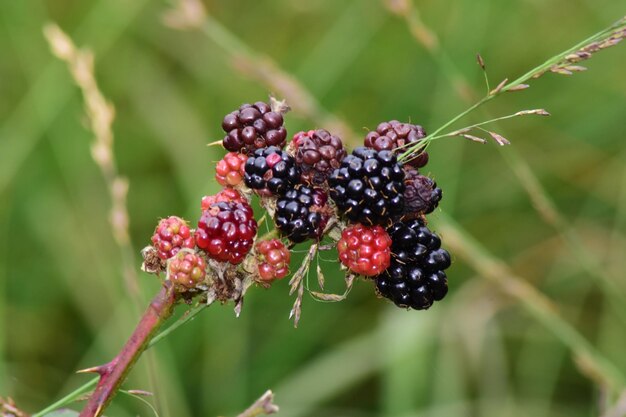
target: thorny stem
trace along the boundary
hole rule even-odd
[[[30,417],[42,417],[50,412],[60,408],[74,401],[98,383],[99,378],[95,378],[84,384],[62,398],[36,413]],[[185,324],[194,318],[196,315],[209,306],[209,304],[202,303],[186,312],[184,316],[171,325],[166,329],[151,339],[146,348],[146,350],[150,348],[162,340],[179,327]]]
[[[99,417],[117,392],[120,386],[140,356],[148,346],[150,341],[161,326],[172,314],[177,300],[175,287],[167,280],[162,288],[152,301],[141,319],[134,332],[118,355],[110,362],[104,365],[88,369],[82,372],[94,372],[99,374],[100,378],[96,387],[79,417]]]

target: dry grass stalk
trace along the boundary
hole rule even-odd
[[[89,128],[95,137],[91,147],[91,154],[105,179],[112,203],[109,219],[114,237],[123,254],[123,273],[128,289],[136,299],[139,295],[138,280],[135,271],[134,253],[130,240],[129,231],[129,219],[126,202],[129,187],[127,179],[119,175],[113,151],[114,137],[112,127],[115,116],[114,106],[106,99],[99,89],[94,73],[94,56],[91,51],[77,48],[71,38],[55,24],[49,24],[44,27],[44,34],[54,55],[66,63],[73,78],[83,95]]]

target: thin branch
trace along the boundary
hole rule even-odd
[[[97,417],[101,415],[116,393],[135,363],[148,346],[151,340],[161,326],[172,315],[177,299],[175,288],[170,281],[166,281],[161,290],[155,297],[141,319],[134,332],[118,355],[110,362],[104,365],[84,370],[83,372],[93,372],[101,375],[95,390],[91,395],[88,402],[79,417]]]

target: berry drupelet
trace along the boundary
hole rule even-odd
[[[391,248],[392,254],[391,265],[381,274],[376,277],[376,287],[379,294],[391,300],[399,307],[411,308],[419,310],[428,309],[434,302],[443,299],[448,291],[446,275],[444,271],[451,265],[449,253],[440,247],[441,243],[440,238],[434,233],[429,230],[421,219],[416,219],[408,222],[395,223],[388,231],[393,243]]]
[[[300,178],[300,171],[295,163],[294,158],[284,151],[276,147],[272,146],[264,149],[259,149],[254,152],[253,156],[249,157],[245,165],[245,173],[244,177],[245,183],[249,188],[256,190],[258,194],[266,196],[275,195],[281,195],[298,183]]]
[[[379,151],[362,147],[358,147],[343,160],[340,168],[335,170],[328,179],[331,197],[334,201],[340,213],[344,214],[351,222],[359,222],[369,225],[375,224],[388,225],[403,213],[405,187],[404,182],[405,174],[395,155],[389,150]]]
[[[239,184],[243,181],[244,173],[244,167],[247,160],[247,156],[236,152],[228,152],[216,165],[216,181],[223,186],[235,186]]]
[[[283,242],[278,239],[271,239],[257,242],[255,246],[257,261],[258,273],[259,277],[262,282],[270,283],[277,279],[281,279],[289,274],[290,252],[286,247]]]
[[[442,189],[438,188],[436,183],[433,179],[419,174],[417,170],[409,168],[406,172],[404,197],[405,201],[405,219],[415,218],[423,214],[428,214],[434,211],[442,198]]]
[[[223,262],[229,262],[233,264],[240,264],[252,247],[253,241],[257,231],[257,224],[254,218],[252,209],[248,203],[231,201],[216,203],[203,212],[198,224],[195,234],[197,246],[204,250],[210,258]]]
[[[337,244],[337,248],[340,260],[343,265],[347,266],[349,270],[364,276],[373,276],[379,274],[390,266],[390,249],[392,242],[386,231],[380,226],[369,227],[359,224],[350,226],[343,230],[341,237]]]
[[[394,150],[400,147],[405,148],[405,145],[415,144],[425,137],[426,133],[422,126],[406,123],[402,123],[396,120],[380,123],[375,130],[368,133],[365,138],[364,143],[366,147],[372,148],[378,151],[385,150]],[[423,150],[420,154],[409,160],[408,164],[418,168],[425,166],[428,161],[428,154]]]
[[[320,189],[301,185],[288,191],[281,197],[277,200],[274,220],[277,228],[283,236],[287,237],[292,243],[299,243],[309,239],[316,239],[320,238],[328,221],[330,212],[326,204],[328,198],[326,193]]]
[[[157,251],[158,257],[164,261],[176,255],[181,248],[193,248],[195,245],[193,234],[186,221],[176,216],[171,216],[167,218],[160,220],[151,239],[152,242]]]
[[[227,150],[235,152],[241,152],[250,155],[257,149],[273,146],[284,147],[286,141],[287,133],[283,125],[284,122],[282,114],[272,111],[269,105],[263,102],[258,102],[253,105],[249,104],[244,104],[237,110],[232,112],[224,117],[222,124],[223,129],[227,134],[223,141],[223,145]]]
[[[342,160],[346,157],[346,153],[340,138],[323,129],[319,129],[306,132],[300,132],[293,136],[293,145],[295,149],[295,156],[296,162],[302,171],[301,178],[304,183],[318,186],[324,184],[326,180],[333,170],[339,168]]]
[[[179,290],[185,291],[194,288],[204,280],[206,276],[206,262],[203,257],[198,254],[185,251],[179,251],[176,256],[169,261],[168,268],[168,279],[175,284]]]
[[[209,209],[213,204],[223,202],[248,202],[245,198],[240,192],[233,188],[229,187],[225,187],[214,195],[204,196],[201,201],[201,207],[203,211]]]

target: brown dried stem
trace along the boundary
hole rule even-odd
[[[99,382],[79,417],[95,417],[100,416],[117,392],[136,361],[148,346],[151,340],[161,326],[172,314],[177,300],[175,287],[167,280],[160,291],[151,302],[148,308],[140,320],[135,330],[119,354],[110,362],[102,366],[86,369],[80,372],[92,372],[100,375]]]

